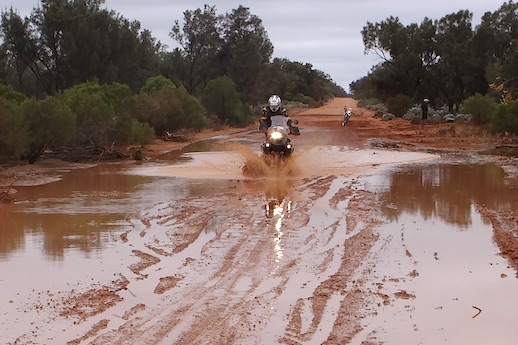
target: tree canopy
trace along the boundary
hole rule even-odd
[[[200,97],[210,80],[225,76],[232,79],[242,102],[248,104],[262,103],[272,93],[271,84],[279,76],[270,74],[277,71],[271,69],[273,48],[260,18],[250,12],[249,8],[241,6],[225,14],[218,14],[215,6],[206,5],[202,8],[184,11],[183,21],[175,20],[169,35],[179,45],[170,52],[135,20],[130,21],[114,11],[103,8],[104,0],[40,0],[40,5],[34,8],[29,16],[23,17],[12,7],[1,12],[0,19],[0,37],[2,41],[0,48],[0,83],[10,85],[17,91],[31,97],[42,98],[60,93],[78,84],[89,82],[104,84],[119,83],[127,85],[133,93],[139,92],[149,77],[163,76],[177,86],[183,86],[193,97]],[[308,64],[313,72],[310,76],[305,70],[301,80],[309,78],[312,84],[326,84],[326,93],[302,94],[315,102],[322,102],[333,95],[344,94],[344,90],[335,84],[327,74],[315,70]],[[290,90],[291,95],[300,95],[300,90]]]
[[[439,105],[447,104],[451,112],[456,112],[464,100],[478,93],[483,94],[496,91],[503,97],[511,97],[518,89],[517,69],[518,63],[518,4],[508,0],[494,13],[487,12],[481,19],[481,24],[473,29],[472,19],[473,15],[469,10],[461,10],[437,20],[426,18],[419,24],[415,23],[404,26],[396,16],[377,23],[367,22],[361,33],[366,53],[375,53],[380,59],[380,63],[374,67],[368,75],[350,84],[352,92],[358,97],[366,96],[386,100],[398,94],[406,95],[417,101],[423,98],[430,98],[433,104]]]
[[[133,90],[138,90],[144,81],[155,72],[158,60],[157,55],[160,46],[147,30],[140,30],[140,23],[136,21],[131,22],[113,12],[101,8],[104,0],[42,0],[40,7],[34,8],[30,16],[23,19],[13,8],[2,12],[0,33],[5,53],[2,66],[6,72],[6,82],[25,93],[36,96],[52,95],[82,82],[96,80],[102,83],[120,82],[129,85]]]

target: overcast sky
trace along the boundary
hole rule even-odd
[[[402,24],[421,23],[424,18],[439,19],[448,14],[467,9],[473,13],[473,25],[478,24],[482,15],[486,12],[495,12],[506,0],[381,0],[240,0],[199,1],[195,0],[105,0],[105,7],[116,11],[127,19],[140,21],[143,28],[150,30],[156,38],[169,47],[175,47],[177,43],[168,36],[176,19],[183,25],[183,11],[203,8],[204,4],[216,6],[217,14],[226,14],[241,5],[249,8],[251,13],[261,19],[271,41],[274,46],[274,56],[304,63],[311,63],[313,67],[326,73],[339,85],[348,90],[350,83],[368,74],[372,66],[379,62],[373,54],[365,55],[361,32],[367,22],[380,22],[391,16],[399,17]],[[39,6],[40,0],[0,0],[0,9],[4,10],[11,6],[19,11],[22,16],[28,15],[34,7]]]

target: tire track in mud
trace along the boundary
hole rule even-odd
[[[317,343],[314,338],[319,328],[325,328],[326,322],[328,333],[320,335],[320,343],[325,344],[346,344],[361,330],[360,321],[366,302],[366,298],[359,284],[353,280],[378,238],[374,230],[379,222],[373,215],[373,210],[364,206],[365,201],[373,196],[365,191],[360,193],[352,191],[353,182],[339,189],[327,199],[329,208],[339,210],[340,206],[353,212],[346,211],[345,219],[333,225],[333,231],[342,231],[340,238],[345,238],[342,251],[335,250],[332,255],[327,257],[327,260],[338,256],[340,262],[338,269],[316,287],[311,297],[297,300],[297,306],[290,315],[290,322],[286,330],[286,335],[281,339],[284,344]],[[304,319],[312,321],[304,330],[300,322]],[[338,306],[329,308],[332,303],[338,304]],[[302,311],[306,311],[308,315],[304,316]]]
[[[159,280],[168,277],[174,281],[170,288],[160,294],[158,303],[146,303],[143,299],[135,302],[142,307],[117,329],[108,330],[96,338],[91,344],[140,342],[144,338],[146,344],[159,344],[166,339],[170,344],[219,344],[274,343],[295,344],[307,342],[336,343],[349,341],[361,328],[359,323],[366,301],[359,283],[353,280],[377,239],[374,230],[376,213],[361,205],[372,196],[366,192],[352,191],[353,181],[333,176],[304,179],[293,191],[305,195],[295,202],[285,198],[272,218],[264,217],[264,195],[229,193],[203,198],[189,198],[176,205],[160,206],[148,212],[143,223],[148,223],[144,238],[129,235],[127,244],[139,248],[150,250],[161,260],[146,269],[145,279]],[[236,207],[228,207],[229,197],[240,202]]]

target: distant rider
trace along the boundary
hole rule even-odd
[[[425,98],[422,103],[421,105],[422,113],[422,118],[423,120],[427,120],[428,116],[428,109],[429,99]]]

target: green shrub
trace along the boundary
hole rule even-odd
[[[172,81],[164,76],[161,75],[148,78],[144,85],[141,89],[141,92],[148,93],[150,93],[161,90],[165,87],[169,87],[174,88],[176,87]]]
[[[204,128],[208,125],[208,121],[205,115],[205,110],[199,101],[194,97],[188,94],[185,88],[181,87],[177,88],[165,87],[150,93],[142,92],[135,96],[131,111],[133,117],[141,123],[146,123],[153,129],[156,134],[161,135],[167,132],[174,132],[185,129],[194,130],[200,130]]]
[[[16,104],[0,97],[0,160],[2,162],[20,158],[22,154],[26,151],[29,144],[29,137],[27,127],[21,115],[20,107]]]
[[[227,124],[233,126],[239,126],[251,122],[250,110],[242,103],[236,90],[234,82],[229,78],[225,76],[209,81],[202,94],[202,104],[210,115],[215,115],[221,124]]]
[[[29,164],[32,164],[44,153],[46,149],[52,145],[58,146],[68,144],[74,136],[76,129],[76,116],[65,103],[52,96],[40,101],[32,99],[24,102],[21,106],[23,117],[28,125],[30,144],[26,153]]]
[[[368,99],[360,99],[357,104],[358,104],[358,106],[362,108],[366,108],[369,106],[371,106],[382,103],[382,101],[378,99],[374,98],[370,98]]]
[[[154,130],[146,123],[139,123],[135,118],[131,122],[131,142],[134,144],[144,145],[152,142],[155,136]]]
[[[23,101],[27,99],[26,96],[21,93],[14,91],[14,89],[9,85],[0,85],[0,98],[2,98],[8,101],[13,102],[17,104],[21,104]]]
[[[105,103],[100,94],[78,93],[66,99],[67,103],[77,118],[76,144],[81,145],[89,145],[93,143],[102,146],[110,144],[109,133],[110,129],[115,127],[116,121],[115,113],[112,107]]]
[[[130,110],[135,101],[128,86],[120,83],[104,84],[101,85],[95,82],[84,82],[64,91],[63,98],[66,103],[77,117],[76,145],[88,145],[92,143],[102,146],[109,145],[114,142],[121,143],[127,143],[131,141],[132,114]]]
[[[388,111],[388,112],[393,114],[397,117],[401,117],[411,108],[413,104],[412,99],[408,96],[401,94],[399,94],[395,96],[388,99],[386,103]]]
[[[179,99],[182,111],[185,115],[183,119],[183,128],[199,131],[204,128],[207,127],[209,122],[206,115],[206,110],[198,99],[190,95],[184,87],[174,89],[175,96]]]
[[[491,129],[498,133],[505,133],[518,134],[518,100],[510,102],[506,104],[501,104],[497,106],[496,111],[491,119]]]
[[[496,103],[487,95],[482,95],[478,93],[465,100],[464,104],[461,110],[462,113],[466,113],[471,115],[473,122],[477,125],[485,125],[490,123],[496,108]]]
[[[86,82],[74,86],[64,91],[64,97],[71,108],[75,108],[74,102],[81,99],[86,95],[99,95],[104,103],[112,107],[116,110],[121,109],[122,105],[130,99],[132,95],[131,91],[127,85],[118,83],[106,84],[99,84],[95,82]]]
[[[152,128],[156,134],[162,134],[167,131],[171,131],[170,124],[168,119],[178,113],[177,117],[184,114],[179,114],[181,111],[180,102],[173,93],[171,89],[156,91],[151,94],[146,93],[142,93],[135,95],[131,110],[132,116],[141,123],[147,123]]]

